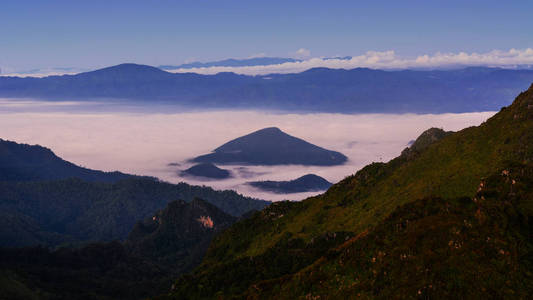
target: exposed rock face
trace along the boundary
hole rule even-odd
[[[192,202],[188,203],[184,201],[173,201],[164,209],[142,222],[138,222],[128,237],[126,243],[130,248],[133,253],[142,257],[150,257],[154,259],[161,260],[175,261],[177,257],[184,257],[189,256],[193,258],[188,263],[192,265],[199,262],[206,250],[209,242],[215,233],[227,227],[238,219],[225,213],[216,207],[203,200],[196,198]]]
[[[212,228],[214,227],[214,223],[210,217],[208,216],[202,216],[198,219],[197,219],[204,227],[208,228]]]

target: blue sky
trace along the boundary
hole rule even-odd
[[[243,58],[258,54],[287,57],[292,56],[301,48],[309,50],[312,56],[358,55],[370,50],[377,51],[393,50],[401,56],[414,56],[439,52],[488,52],[495,49],[505,50],[533,48],[533,1],[288,1],[200,1],[97,1],[46,1],[2,0],[0,12],[0,68],[25,69],[51,67],[74,67],[91,68],[127,62],[134,62],[153,65],[182,63],[193,60],[207,61],[232,57]]]

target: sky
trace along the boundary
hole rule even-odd
[[[275,1],[204,1],[200,0],[190,1],[117,1],[2,0],[0,12],[0,68],[4,72],[57,67],[96,68],[127,62],[156,65],[258,56],[294,57],[305,59],[336,56],[361,56],[373,51],[380,53],[390,53],[406,59],[427,55],[432,57],[441,53],[491,53],[496,50],[507,52],[514,48],[523,51],[533,48],[533,34],[532,1],[453,1]]]

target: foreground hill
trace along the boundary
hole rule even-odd
[[[130,178],[133,176],[117,172],[105,172],[92,170],[78,166],[62,159],[55,155],[50,149],[37,145],[20,144],[13,142],[0,139],[0,181],[24,181],[47,180],[71,178],[79,178],[88,181],[111,182],[115,182],[122,179]]]
[[[201,266],[191,274],[181,277],[172,292],[160,298],[192,298],[209,299],[215,295],[219,298],[328,299],[360,297],[364,299],[413,298],[526,298],[533,293],[533,242],[531,238],[533,210],[533,85],[529,90],[519,95],[511,106],[507,107],[481,125],[449,134],[432,131],[423,135],[416,147],[387,163],[374,163],[331,187],[325,194],[299,202],[279,202],[232,226],[214,240]]]
[[[347,157],[340,153],[322,148],[287,134],[275,127],[271,127],[262,129],[230,141],[215,149],[212,153],[196,157],[191,161],[203,163],[234,164],[267,165],[295,164],[306,165],[319,165],[324,166],[344,164],[347,160]]]
[[[515,95],[528,86],[533,80],[533,70],[510,70],[482,67],[453,70],[413,71],[388,71],[360,68],[349,70],[318,68],[295,74],[274,74],[262,76],[247,76],[230,73],[220,73],[215,75],[183,74],[174,74],[149,66],[130,64],[124,64],[74,75],[55,76],[37,78],[0,77],[0,97],[79,100],[92,99],[126,99],[130,101],[169,102],[195,108],[234,108],[352,113],[358,112],[399,113],[429,113],[495,111],[510,103]]]
[[[200,263],[214,234],[228,227],[238,219],[227,214],[208,202],[195,198],[190,203],[183,201],[174,201],[169,203],[166,208],[141,222],[138,222],[128,236],[126,243],[129,251],[138,256],[165,264],[180,262],[180,266],[173,266],[180,270],[188,270]]]
[[[258,181],[248,182],[248,184],[256,188],[267,191],[278,193],[296,193],[316,191],[322,191],[328,189],[332,184],[323,178],[319,176],[312,174],[307,174],[296,179],[287,181]]]
[[[226,214],[211,204],[197,198],[190,202],[180,201],[170,202],[167,207],[141,222],[137,223],[125,242],[96,243],[75,249],[71,248],[63,248],[53,251],[44,248],[0,249],[0,289],[4,299],[140,299],[155,295],[170,286],[172,278],[189,270],[200,263],[210,241],[215,234],[232,224],[236,218]]]

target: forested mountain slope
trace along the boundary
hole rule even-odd
[[[414,148],[387,163],[374,163],[331,187],[325,194],[299,202],[275,203],[252,217],[237,223],[214,240],[203,263],[196,271],[179,279],[174,290],[164,297],[210,298],[216,295],[221,298],[293,298],[334,299],[359,295],[363,298],[470,297],[512,297],[525,298],[533,292],[533,278],[530,271],[533,263],[532,241],[533,195],[533,85],[527,91],[520,94],[511,106],[505,108],[481,125],[450,134],[424,134]]]
[[[12,248],[0,248],[0,299],[141,299],[155,295],[169,288],[173,278],[199,264],[213,236],[233,223],[236,219],[203,200],[196,198],[190,202],[180,201],[170,202],[166,208],[138,223],[129,235],[126,242],[93,243],[79,248],[62,248],[52,251],[42,247]]]
[[[94,241],[109,241],[117,239],[125,239],[137,221],[142,220],[160,209],[164,208],[169,202],[180,199],[190,201],[196,197],[204,199],[230,215],[239,216],[251,210],[264,208],[269,202],[242,196],[233,191],[217,191],[207,187],[192,186],[184,183],[173,184],[156,181],[151,179],[134,178],[112,183],[93,183],[75,179],[35,182],[0,182],[0,246],[22,246],[41,245],[56,246],[64,244]]]
[[[171,201],[178,200],[190,201],[197,197],[204,199],[230,215],[239,216],[251,210],[261,209],[270,202],[242,196],[234,191],[217,191],[208,187],[192,186],[185,183],[173,184],[162,182],[154,178],[135,176],[116,172],[108,173],[79,167],[58,157],[49,149],[36,145],[32,146],[8,141],[0,140],[0,247],[30,246],[35,245],[53,246],[73,244],[95,241],[106,241],[125,239],[135,223],[163,208]]]

